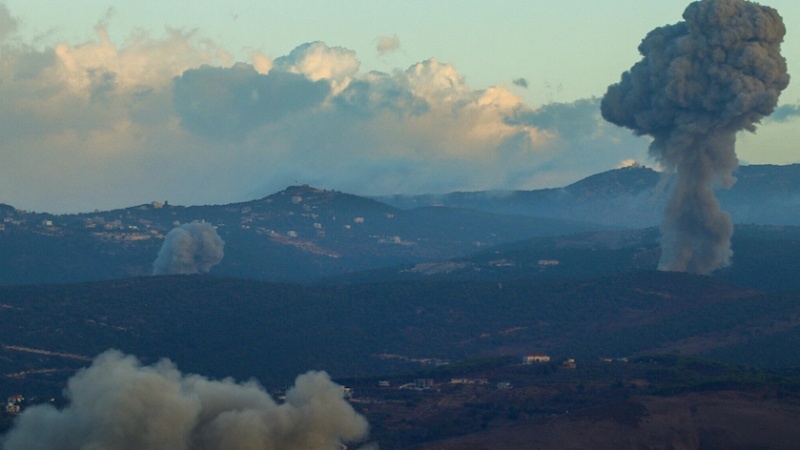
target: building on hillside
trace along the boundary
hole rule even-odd
[[[415,380],[414,385],[416,389],[425,390],[433,388],[434,384],[434,383],[433,379],[420,378]]]
[[[5,412],[9,414],[18,414],[20,411],[22,402],[24,401],[24,397],[20,394],[13,394],[7,398],[7,402],[5,408]]]
[[[523,363],[528,364],[541,363],[550,362],[551,359],[549,355],[539,354],[534,354],[530,355],[523,356]]]

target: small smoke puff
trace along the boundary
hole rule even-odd
[[[618,164],[616,168],[618,169],[627,168],[632,168],[630,167],[639,168],[643,166],[639,163],[639,162],[634,159],[625,159]]]
[[[164,243],[159,251],[157,258],[153,264],[153,275],[180,274],[193,274],[209,271],[211,267],[219,263],[223,257],[224,242],[217,233],[216,229],[208,223],[200,222],[192,222],[173,229],[166,235]]]
[[[513,84],[519,87],[525,88],[527,89],[529,85],[527,80],[524,78],[517,78],[512,81]]]
[[[384,55],[395,51],[399,49],[400,45],[399,37],[396,34],[391,36],[382,36],[378,38],[378,43],[376,49],[379,55]]]
[[[298,377],[294,387],[287,392],[285,404],[278,404],[254,381],[238,384],[229,379],[214,381],[198,375],[183,375],[168,359],[151,366],[144,366],[134,357],[112,350],[99,355],[90,367],[80,372],[71,379],[65,392],[70,404],[60,411],[48,404],[29,408],[19,416],[14,426],[3,439],[2,447],[8,450],[53,450],[87,448],[100,448],[110,450],[134,449],[227,450],[263,449],[304,450],[311,449],[330,450],[343,448],[343,442],[361,442],[367,437],[368,423],[343,398],[343,389],[322,372],[310,372]]]

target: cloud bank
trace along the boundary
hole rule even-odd
[[[110,450],[134,449],[209,450],[279,449],[288,450],[339,450],[344,442],[361,442],[367,437],[368,423],[343,398],[343,389],[331,381],[325,372],[309,372],[298,377],[294,385],[286,394],[286,401],[278,405],[255,381],[239,384],[230,379],[216,381],[197,375],[180,373],[172,362],[163,360],[151,366],[143,366],[136,358],[112,350],[99,355],[90,366],[70,379],[65,393],[70,403],[60,411],[50,405],[35,406],[26,410],[18,417],[14,426],[2,439],[3,448],[10,450],[62,450],[82,448],[100,448]]]
[[[234,61],[228,52],[196,33],[171,30],[158,37],[139,32],[117,45],[110,40],[106,25],[100,23],[94,39],[80,44],[61,42],[44,48],[7,39],[0,49],[0,159],[0,202],[35,211],[78,212],[129,206],[167,199],[174,204],[220,204],[262,197],[299,182],[358,194],[425,193],[493,189],[528,189],[561,186],[630,158],[645,160],[647,142],[603,122],[594,99],[534,108],[502,85],[474,89],[452,64],[433,58],[386,72],[364,71],[354,51],[320,42],[305,43],[283,56],[253,52],[249,61]],[[0,32],[12,33],[16,22],[0,13]],[[389,38],[380,48],[390,52],[398,42]]]

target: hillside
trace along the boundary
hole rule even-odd
[[[734,362],[779,367],[800,366],[800,308],[794,293],[765,294],[728,285],[712,278],[642,271],[628,275],[569,283],[558,281],[474,282],[412,282],[318,286],[281,285],[204,276],[167,276],[71,285],[0,287],[0,341],[4,348],[0,366],[5,382],[61,380],[68,373],[109,347],[138,355],[146,361],[168,356],[188,371],[243,379],[255,377],[270,385],[285,383],[305,369],[323,369],[338,377],[409,371],[442,361],[456,361],[476,357],[544,352],[569,357],[594,359],[601,356],[629,356],[652,352],[675,352],[723,357]],[[763,343],[779,341],[781,345],[765,348]]]
[[[381,448],[398,449],[420,444],[427,448],[519,448],[521,436],[559,436],[567,426],[581,432],[564,439],[581,449],[581,436],[627,431],[633,440],[688,437],[693,442],[710,442],[705,448],[729,448],[726,430],[751,430],[744,441],[756,447],[787,448],[776,436],[795,436],[759,430],[783,430],[785,422],[800,413],[800,382],[792,368],[800,367],[800,305],[797,292],[768,293],[736,287],[717,278],[643,271],[617,276],[576,281],[548,280],[390,282],[324,286],[275,284],[210,276],[161,276],[79,284],[0,287],[0,392],[20,392],[37,398],[59,397],[67,379],[109,347],[139,356],[146,365],[168,357],[185,373],[198,373],[214,378],[256,379],[272,392],[280,392],[297,374],[321,369],[355,389],[354,405],[368,417]],[[428,392],[398,389],[417,379],[431,379],[437,388]],[[520,365],[522,355],[543,354],[553,357],[550,365]],[[486,385],[447,384],[453,379],[488,380]],[[676,355],[696,355],[729,363],[711,363]],[[559,365],[567,358],[575,359],[578,370]],[[378,387],[378,380],[388,380],[392,388]],[[555,441],[544,439],[539,448],[548,448]],[[674,355],[654,360],[657,354]]]
[[[501,215],[455,208],[421,208],[406,212],[366,198],[299,185],[259,200],[231,205],[187,207],[156,203],[119,210],[86,214],[56,216],[22,211],[7,207],[0,210],[0,284],[68,283],[148,275],[165,235],[176,226],[194,221],[213,223],[225,244],[225,258],[212,270],[214,274],[276,282],[303,282],[348,272],[459,256],[496,244],[535,237],[599,229],[598,225],[524,216]]]
[[[464,192],[436,195],[378,197],[377,199],[399,208],[413,208],[432,204],[444,206],[459,207],[504,214],[525,214],[567,220],[586,221],[607,225],[641,228],[658,225],[669,194],[670,179],[647,167],[632,166],[596,174],[561,188],[527,191]],[[730,213],[735,223],[744,224],[797,225],[800,221],[800,164],[782,166],[768,165],[747,165],[739,167],[736,173],[737,181],[730,190],[717,190],[722,209]]]
[[[327,283],[359,283],[363,282],[457,280],[467,281],[552,280],[574,281],[639,271],[655,270],[660,256],[659,235],[656,227],[638,230],[614,230],[579,233],[561,236],[543,237],[503,244],[462,257],[345,274],[330,278]],[[780,226],[737,225],[732,239],[733,261],[731,266],[716,271],[713,276],[744,288],[775,291],[800,289],[800,260],[796,256],[800,251],[800,227]]]
[[[453,267],[473,267],[476,262],[450,262],[476,255],[487,259],[480,273],[472,271],[478,279],[491,279],[497,271],[504,277],[510,271],[502,259],[489,256],[498,247],[502,253],[512,246],[541,255],[525,266],[534,277],[567,277],[596,276],[654,267],[657,260],[657,234],[652,227],[659,222],[670,182],[651,169],[635,166],[597,174],[560,189],[532,191],[454,193],[441,196],[392,197],[372,199],[305,186],[293,186],[265,198],[237,204],[183,207],[155,202],[119,210],[60,216],[18,210],[4,204],[0,210],[0,284],[71,283],[148,275],[166,234],[175,227],[197,220],[212,224],[226,244],[224,259],[211,270],[216,275],[275,282],[310,282],[373,270],[391,271],[394,266],[417,267],[409,274],[451,273]],[[734,252],[759,254],[757,259],[735,257],[730,279],[746,279],[759,288],[791,288],[796,286],[787,275],[795,268],[788,253],[798,246],[791,227],[800,224],[800,165],[784,166],[742,166],[737,174],[739,181],[731,190],[717,192],[723,206],[739,225],[734,240]],[[767,249],[776,252],[774,257],[789,263],[769,270]],[[560,260],[559,266],[539,266],[538,261]],[[762,232],[747,235],[747,230],[773,228],[766,237]],[[761,282],[751,274],[762,273]]]

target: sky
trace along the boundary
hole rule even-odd
[[[533,189],[563,186],[595,173],[635,162],[655,166],[647,153],[649,140],[605,122],[599,114],[599,99],[640,57],[636,48],[650,29],[679,21],[688,2],[625,0],[502,1],[400,2],[379,0],[305,1],[287,2],[207,1],[194,9],[176,0],[130,2],[85,0],[58,3],[38,0],[0,0],[0,202],[30,211],[69,213],[120,208],[157,201],[186,205],[221,204],[260,198],[297,183],[363,195],[438,193],[498,189]],[[763,121],[756,134],[739,134],[736,149],[742,164],[786,164],[800,162],[800,88],[792,82],[782,95],[777,112]],[[800,58],[800,1],[773,0],[760,3],[778,9],[788,29],[782,49],[791,75]]]

